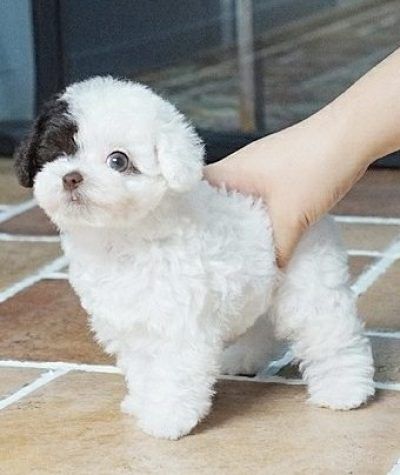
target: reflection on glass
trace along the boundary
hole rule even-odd
[[[202,128],[219,131],[246,131],[271,132],[289,125],[309,115],[338,95],[372,66],[400,45],[400,2],[387,1],[373,2],[365,0],[282,2],[240,0],[236,1],[221,1],[221,43],[205,49],[192,60],[185,58],[168,67],[141,72],[136,77],[163,92],[171,99]],[[250,17],[252,24],[247,23]]]

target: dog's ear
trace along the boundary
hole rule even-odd
[[[21,143],[14,153],[14,167],[19,183],[23,186],[29,188],[33,187],[33,180],[38,170],[38,165],[39,161],[37,155],[42,133],[43,133],[42,126],[42,119],[40,115],[35,121],[29,134]]]
[[[16,150],[14,154],[14,167],[19,183],[23,186],[29,188],[33,186],[35,176],[40,170],[46,162],[52,161],[64,154],[70,155],[76,152],[76,145],[74,139],[74,135],[77,130],[76,124],[72,120],[68,113],[68,107],[66,102],[55,97],[43,105],[38,117],[34,122],[31,131],[27,137]]]
[[[195,131],[193,127],[175,107],[168,103],[164,103],[156,148],[160,168],[161,172],[171,189],[181,192],[186,191],[192,187],[201,180],[203,172],[203,167],[204,147],[202,141]]]

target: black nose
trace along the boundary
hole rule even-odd
[[[83,180],[83,178],[81,174],[77,171],[73,171],[71,172],[66,174],[63,178],[63,185],[65,190],[71,191],[77,188],[79,185]]]

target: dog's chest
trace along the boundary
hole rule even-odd
[[[166,322],[172,322],[189,318],[189,314],[194,314],[196,309],[201,308],[207,292],[206,268],[197,250],[182,243],[178,245],[161,246],[153,245],[138,247],[127,250],[110,251],[95,259],[76,259],[72,256],[70,268],[70,279],[84,306],[94,320],[106,320],[121,328],[127,328],[136,323],[140,324],[161,326]]]

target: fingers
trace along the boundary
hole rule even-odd
[[[287,237],[288,238],[283,237],[282,239],[278,238],[277,240],[275,237],[276,247],[276,260],[277,264],[280,269],[285,269],[291,258],[301,236],[296,237],[292,234]]]
[[[306,227],[299,218],[299,211],[296,206],[297,196],[287,192],[289,187],[280,185],[280,180],[272,179],[276,175],[282,179],[280,168],[276,171],[266,167],[266,161],[260,161],[254,164],[251,156],[243,156],[243,150],[241,155],[235,154],[217,163],[209,165],[204,168],[204,178],[213,186],[225,186],[229,189],[256,196],[261,197],[267,204],[272,223],[278,267],[285,268],[300,238]]]
[[[243,161],[238,154],[233,154],[218,162],[205,166],[203,172],[204,177],[212,186],[220,186],[225,185],[230,189],[235,189],[243,191],[243,183],[248,175],[251,175],[251,167],[248,167],[248,163],[242,164]],[[242,170],[244,166],[246,171],[242,174]]]
[[[298,243],[307,227],[307,225],[298,220],[296,215],[292,218],[287,217],[285,212],[282,210],[274,208],[270,208],[270,214],[272,223],[274,239],[276,251],[276,259],[279,268],[283,269],[286,267],[296,248]]]
[[[221,186],[222,183],[226,182],[227,175],[224,171],[226,167],[221,167],[219,162],[217,163],[211,164],[204,167],[203,172],[203,177],[213,186]]]
[[[229,158],[215,164],[209,165],[204,169],[204,177],[212,186],[220,186],[223,184],[229,189],[236,189],[243,193],[249,193],[255,196],[261,196],[268,204],[269,213],[271,218],[276,249],[277,264],[281,268],[285,268],[301,237],[307,226],[306,220],[300,220],[297,211],[297,207],[288,203],[289,196],[285,193],[282,197],[280,191],[271,193],[271,189],[265,189],[259,190],[257,184],[251,179],[251,175],[247,162],[245,170],[240,171],[241,159]],[[289,208],[292,214],[287,213]]]

